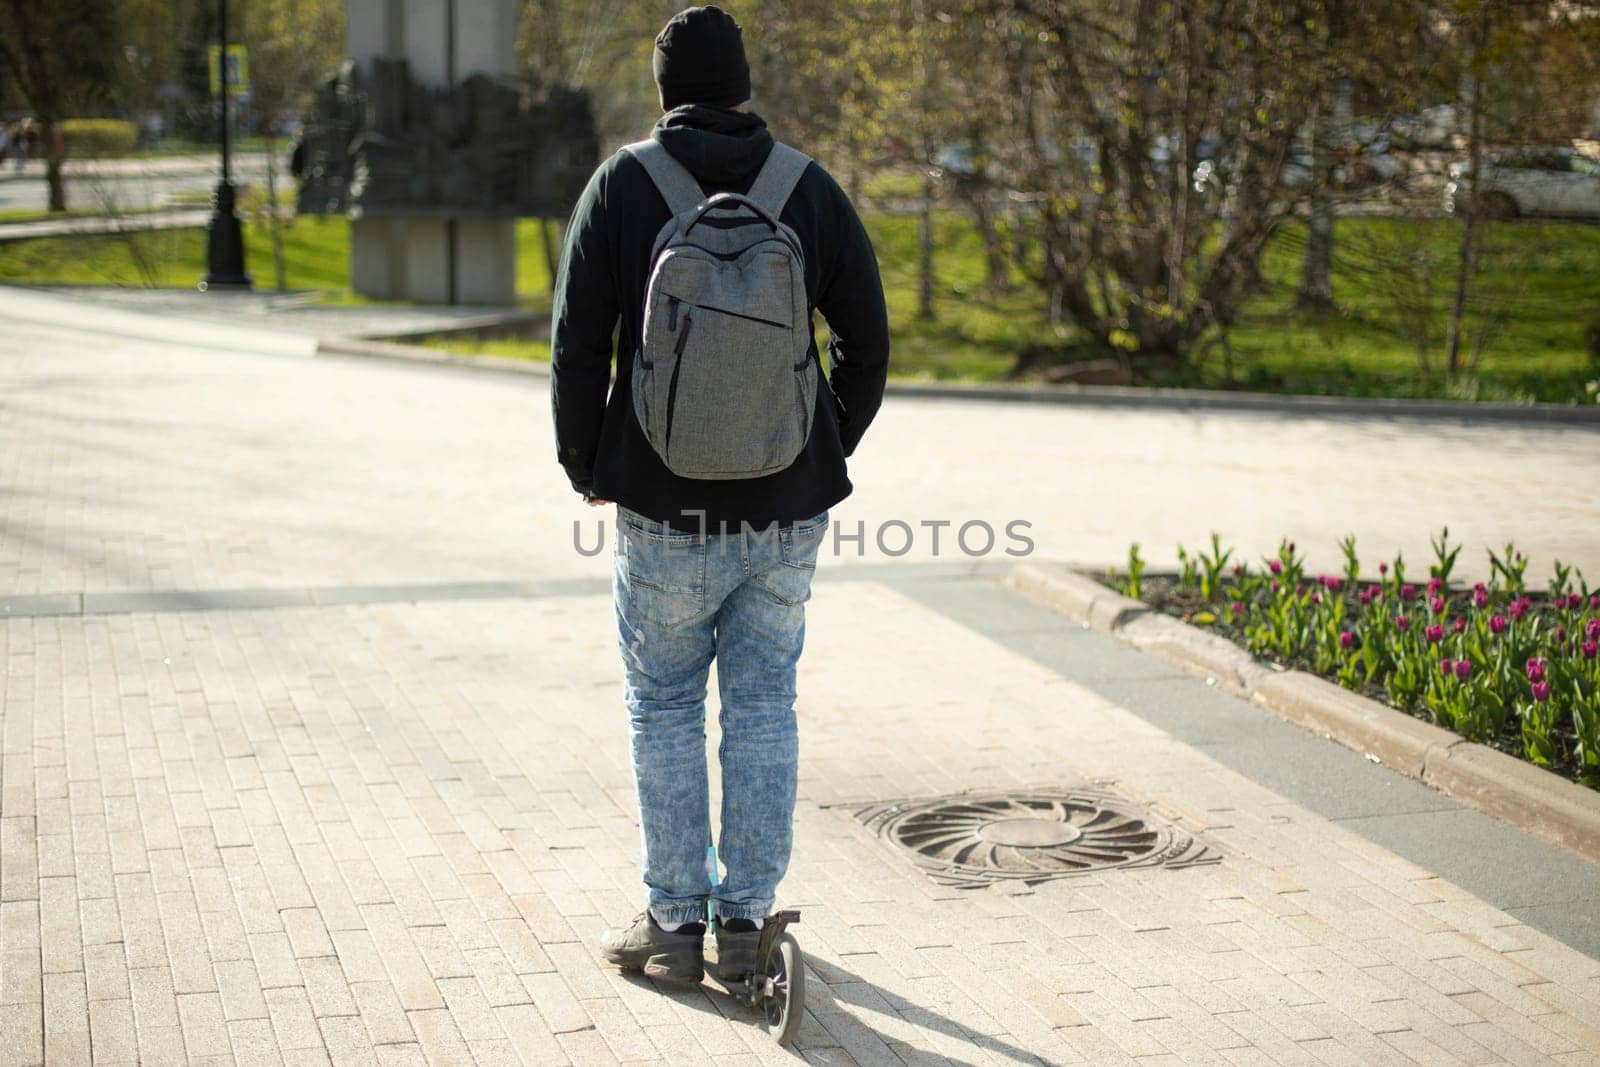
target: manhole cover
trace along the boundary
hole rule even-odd
[[[934,881],[954,886],[979,886],[1008,879],[1031,883],[1114,868],[1181,867],[1218,861],[1221,857],[1191,835],[1121,796],[1102,789],[1083,788],[1068,791],[960,796],[878,805],[857,811],[857,817],[911,857]]]

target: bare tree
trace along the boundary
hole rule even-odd
[[[288,288],[283,249],[284,218],[278,190],[279,176],[279,134],[286,122],[302,113],[316,87],[329,76],[341,56],[344,37],[344,5],[337,0],[253,0],[244,6],[242,37],[251,54],[251,108],[258,120],[267,145],[267,189],[266,210],[272,246],[276,288]]]
[[[1295,137],[1311,112],[1324,69],[1305,27],[1312,6],[1214,0],[1131,0],[1109,5],[1077,0],[1013,0],[992,11],[1001,49],[994,59],[1008,71],[1018,105],[1007,118],[1007,175],[1038,204],[1042,256],[1037,279],[1078,326],[1103,347],[1169,358],[1181,357],[1208,329],[1229,322],[1270,234],[1288,214],[1294,197],[1280,180]],[[1210,183],[1194,178],[1203,156],[1214,164]]]
[[[117,8],[114,0],[0,0],[0,84],[11,83],[19,90],[37,119],[41,146],[45,154],[49,211],[66,211],[66,191],[63,170],[63,153],[58,126],[76,108],[90,108],[102,100],[114,80],[118,34]]]
[[[1490,59],[1489,45],[1499,22],[1510,16],[1510,4],[1492,0],[1467,0],[1458,12],[1467,49],[1465,81],[1468,149],[1465,195],[1460,201],[1462,223],[1452,299],[1447,329],[1445,363],[1447,374],[1454,375],[1459,371],[1463,321],[1469,298],[1469,288],[1476,271],[1477,246],[1483,212],[1480,183],[1484,135],[1485,69]]]

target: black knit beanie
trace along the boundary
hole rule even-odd
[[[715,6],[685,8],[670,19],[655,40],[653,67],[663,109],[670,110],[684,104],[703,104],[730,108],[748,100],[751,95],[750,73],[739,25],[730,15]]]

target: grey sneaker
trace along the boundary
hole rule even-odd
[[[739,981],[755,970],[757,953],[761,937],[762,923],[757,921],[734,919],[724,920],[718,917],[714,924],[716,947],[716,973],[718,978],[727,981]]]
[[[703,923],[686,924],[673,932],[663,931],[646,909],[628,927],[607,929],[601,934],[600,943],[604,959],[626,971],[639,971],[649,977],[699,983],[704,974],[703,947],[705,928]]]

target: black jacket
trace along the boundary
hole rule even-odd
[[[888,363],[887,320],[877,264],[868,236],[844,192],[819,164],[808,166],[780,217],[802,239],[809,301],[831,328],[829,388],[819,389],[812,434],[800,456],[785,470],[759,478],[713,481],[680,478],[666,468],[637,424],[630,393],[632,358],[639,343],[652,244],[671,213],[640,162],[621,150],[596,170],[571,216],[557,280],[552,327],[552,400],[558,456],[575,489],[686,529],[695,526],[702,511],[710,530],[808,518],[844,499],[851,490],[845,464],[881,404]],[[774,143],[762,119],[754,114],[687,104],[664,115],[651,134],[700,181],[706,193],[748,191]],[[611,380],[614,332],[616,377]],[[819,357],[813,333],[810,356]]]

